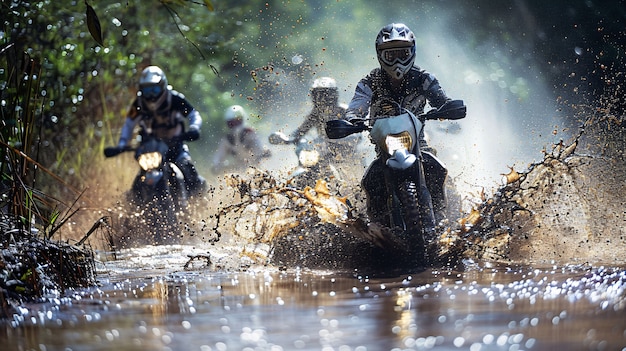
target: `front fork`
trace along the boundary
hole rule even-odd
[[[427,187],[421,160],[420,160],[407,169],[400,170],[389,167],[384,168],[386,190],[387,196],[387,208],[391,210],[391,215],[392,225],[398,226],[407,229],[417,226],[421,227],[425,229],[434,228],[435,222],[431,195]],[[413,208],[417,205],[417,209]]]

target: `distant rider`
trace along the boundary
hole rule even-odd
[[[175,163],[182,170],[185,180],[185,185],[190,194],[195,194],[204,190],[206,182],[204,178],[200,176],[192,162],[188,148],[183,141],[193,141],[199,139],[202,119],[198,111],[185,99],[184,95],[174,90],[169,86],[165,73],[158,66],[148,66],[142,71],[139,82],[139,91],[128,112],[125,123],[122,128],[121,135],[117,146],[122,149],[128,146],[132,138],[135,127],[139,125],[142,138],[152,136],[164,141],[169,147],[166,155],[166,159]],[[186,119],[188,128],[184,128]]]
[[[289,138],[294,142],[301,138],[312,130],[316,130],[318,138],[322,138],[327,146],[332,158],[336,158],[342,152],[346,150],[347,140],[331,140],[326,137],[325,127],[327,121],[338,119],[344,119],[346,114],[346,106],[339,103],[339,94],[336,80],[330,77],[321,77],[314,80],[311,86],[310,93],[311,99],[313,103],[313,107],[302,123],[290,134]]]
[[[241,105],[233,105],[226,109],[224,115],[224,119],[228,129],[228,133],[221,138],[217,151],[213,154],[212,165],[212,171],[216,174],[225,170],[240,170],[250,166],[258,165],[262,158],[266,158],[271,156],[270,150],[262,144],[255,130],[246,124],[249,115]]]
[[[388,115],[383,99],[391,99],[417,116],[423,113],[427,102],[434,108],[440,107],[449,99],[434,76],[415,65],[416,49],[414,33],[405,25],[400,23],[393,23],[383,27],[378,33],[375,43],[376,52],[380,67],[374,69],[358,83],[353,97],[348,107],[347,119],[364,118],[368,115],[374,119],[378,116]],[[420,198],[425,199],[432,198],[435,219],[437,223],[445,219],[447,202],[445,192],[445,180],[447,176],[447,168],[435,157],[436,151],[428,146],[422,129],[419,136],[420,147],[423,153],[427,190],[422,189]],[[380,187],[382,176],[379,172],[368,172],[368,176],[362,182],[364,188],[368,195],[368,200],[375,206],[377,201],[386,201],[370,198]]]
[[[346,108],[340,105],[338,101],[339,96],[336,81],[330,77],[322,77],[314,80],[311,86],[310,93],[311,99],[313,103],[313,108],[297,129],[290,134],[290,138],[296,140],[302,137],[312,129],[316,130],[319,136],[325,137],[325,126],[327,121],[335,119],[341,119],[345,116]]]

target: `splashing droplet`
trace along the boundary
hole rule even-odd
[[[299,65],[300,64],[303,62],[303,58],[302,55],[297,54],[293,56],[291,60],[293,64]]]

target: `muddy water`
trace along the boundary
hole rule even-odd
[[[183,270],[192,247],[148,247],[126,253],[122,259],[103,263],[100,268],[100,287],[76,292],[67,297],[32,305],[10,323],[0,327],[2,350],[374,350],[626,350],[626,269],[606,266],[509,266],[486,262],[469,262],[459,271],[429,269],[392,276],[369,275],[365,272],[334,272],[292,268],[283,270],[272,267],[252,266],[244,270],[216,270],[200,260]]]

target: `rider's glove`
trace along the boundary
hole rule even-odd
[[[190,128],[184,135],[184,140],[189,141],[195,141],[195,140],[199,139],[200,135],[199,130],[195,128]]]

